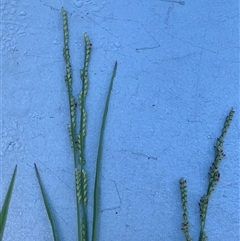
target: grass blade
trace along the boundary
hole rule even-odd
[[[14,170],[8,190],[4,201],[2,209],[0,213],[0,241],[2,240],[3,235],[6,222],[8,211],[9,206],[11,199],[12,192],[14,184],[16,174],[17,170],[17,164],[14,169]]]
[[[103,115],[101,128],[100,133],[99,143],[98,150],[96,168],[95,180],[94,191],[94,199],[93,218],[93,222],[92,237],[92,241],[96,241],[97,239],[97,225],[98,217],[99,197],[99,181],[101,162],[102,155],[103,139],[106,122],[106,119],[107,115],[109,102],[114,79],[116,75],[117,67],[117,62],[115,62],[115,64],[110,83],[104,111]]]
[[[54,241],[57,241],[57,238],[55,226],[53,216],[51,212],[50,206],[48,201],[47,198],[42,182],[40,176],[39,172],[35,163],[34,162],[34,166],[35,168],[36,174],[38,181],[41,191],[42,196],[44,203],[47,213],[51,226],[52,230],[52,234],[53,234]]]

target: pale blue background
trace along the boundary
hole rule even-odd
[[[221,178],[210,201],[206,226],[208,240],[240,241],[239,190],[239,129],[239,7],[236,1],[181,1],[156,0],[152,1],[90,1],[58,1],[54,0],[26,1],[1,0],[1,6],[1,142],[1,205],[15,165],[18,164],[18,171],[3,241],[49,241],[53,239],[33,167],[34,161],[38,166],[45,186],[48,191],[62,241],[76,241],[76,215],[73,158],[67,130],[69,119],[67,96],[64,80],[63,37],[61,7],[64,6],[68,13],[70,33],[70,47],[75,87],[79,87],[79,70],[83,65],[83,33],[87,32],[93,45],[89,73],[90,79],[87,106],[88,115],[86,156],[89,181],[89,191],[93,189],[93,178],[102,112],[114,62],[118,60],[118,69],[112,93],[106,129],[101,177],[100,226],[100,241],[157,241],[161,240],[172,241],[185,240],[181,230],[182,214],[178,181],[183,175],[188,181],[188,199],[190,230],[193,240],[198,240],[199,226],[199,216],[198,203],[201,196],[206,192],[208,171],[214,157],[214,145],[231,107],[235,108],[236,114],[225,140],[224,149],[226,155],[220,166]],[[89,208],[93,204],[90,191]]]

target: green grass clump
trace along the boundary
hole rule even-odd
[[[89,226],[88,228],[89,221],[87,209],[87,203],[88,199],[87,190],[87,180],[88,182],[87,173],[85,167],[86,160],[85,159],[85,143],[87,119],[87,114],[85,106],[86,99],[88,88],[88,71],[91,48],[91,44],[89,38],[86,33],[84,34],[85,48],[84,66],[80,71],[80,76],[82,88],[77,97],[74,97],[72,89],[72,72],[70,60],[68,23],[67,14],[63,7],[62,9],[64,40],[63,56],[64,56],[66,72],[65,77],[65,83],[67,88],[70,119],[70,123],[68,126],[68,130],[70,138],[73,154],[75,174],[76,194],[77,213],[78,241],[89,241],[91,236],[91,241],[97,241],[97,234],[98,224],[97,226],[98,216],[99,186],[101,163],[103,143],[103,139],[110,97],[114,79],[116,75],[117,67],[117,61],[115,64],[110,83],[104,109],[97,153],[96,167],[94,191],[92,235],[89,234]],[[40,186],[41,192],[52,230],[54,241],[57,240],[57,236],[54,221],[49,202],[40,177],[36,164],[34,164],[37,177]],[[77,105],[80,115],[80,120],[77,124],[76,111],[77,113]]]
[[[220,137],[218,138],[215,147],[215,158],[210,168],[210,170],[208,174],[209,180],[209,182],[206,194],[204,194],[201,198],[199,203],[200,215],[200,228],[199,241],[205,241],[207,240],[207,236],[205,230],[205,226],[207,214],[208,205],[209,203],[210,197],[218,181],[219,181],[220,175],[218,168],[220,163],[222,159],[225,155],[222,149],[223,144],[225,135],[226,135],[234,114],[234,109],[232,108],[229,113],[229,114],[226,118]],[[187,207],[187,190],[186,181],[183,177],[180,180],[180,187],[181,197],[183,212],[183,218],[182,229],[185,235],[186,239],[186,241],[192,241],[192,240],[189,233],[189,227]]]
[[[72,146],[74,158],[76,189],[77,215],[78,223],[78,240],[81,241],[89,240],[88,230],[87,203],[87,173],[85,169],[85,142],[87,118],[87,114],[85,106],[86,99],[88,88],[88,70],[91,48],[91,44],[89,38],[86,33],[84,34],[85,46],[84,68],[80,72],[80,76],[82,84],[82,89],[77,99],[73,96],[72,89],[72,74],[69,49],[69,38],[67,14],[63,7],[62,9],[64,37],[64,44],[63,53],[65,61],[66,69],[65,81],[67,88],[69,102],[70,118],[70,123],[68,126],[69,134]],[[113,81],[116,75],[117,65],[116,61],[114,68],[110,84],[103,114],[101,127],[96,165],[96,171],[94,191],[93,223],[92,240],[95,241],[97,237],[98,204],[99,196],[99,177],[100,173],[103,142],[104,131],[105,127],[108,108]],[[80,116],[80,122],[78,126],[76,123],[76,109],[77,105],[79,106]],[[76,103],[78,98],[78,104]]]

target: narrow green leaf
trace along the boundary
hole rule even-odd
[[[34,166],[35,168],[36,174],[38,181],[41,191],[42,196],[45,206],[49,220],[51,225],[53,237],[54,237],[54,241],[57,241],[57,238],[55,226],[53,216],[51,212],[50,205],[49,206],[49,201],[47,200],[47,196],[44,189],[40,176],[40,175],[37,168],[36,164],[34,162]]]
[[[92,241],[96,241],[97,239],[97,223],[98,219],[99,195],[99,180],[101,164],[102,153],[103,143],[104,132],[106,123],[106,120],[108,109],[110,97],[113,84],[113,81],[116,75],[117,67],[117,62],[115,62],[115,64],[110,83],[104,111],[103,115],[101,128],[100,133],[99,143],[98,150],[96,168],[95,180],[94,193],[94,199],[93,218],[93,222],[92,237]]]
[[[16,174],[17,170],[17,165],[16,165],[12,176],[10,184],[8,188],[8,189],[3,205],[2,209],[0,213],[0,241],[2,240],[5,226],[8,212],[8,210],[11,199],[12,192],[14,184]]]

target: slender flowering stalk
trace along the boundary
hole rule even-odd
[[[209,175],[209,183],[207,191],[207,193],[201,197],[199,204],[200,214],[200,222],[201,228],[200,230],[199,241],[204,241],[208,239],[204,230],[205,226],[205,222],[207,213],[208,206],[210,197],[220,177],[220,174],[218,170],[219,165],[222,159],[225,155],[222,149],[223,144],[224,142],[224,138],[226,135],[229,127],[233,118],[234,113],[234,109],[232,108],[229,113],[229,114],[226,118],[220,137],[217,140],[215,148],[215,158],[210,168]]]
[[[217,140],[215,148],[215,157],[214,161],[211,166],[208,174],[209,178],[209,182],[208,186],[207,193],[202,196],[199,203],[200,215],[200,228],[199,241],[205,241],[207,240],[207,236],[205,230],[205,224],[207,213],[208,206],[210,197],[220,177],[220,174],[218,170],[219,165],[222,159],[225,155],[223,152],[222,148],[225,136],[233,118],[234,113],[234,109],[232,108],[229,113],[229,114],[226,118],[220,137]],[[187,213],[187,196],[186,181],[183,177],[180,180],[180,186],[181,196],[183,211],[183,220],[182,229],[185,235],[186,239],[186,241],[191,241],[192,239],[190,238],[189,231],[189,225]]]
[[[182,229],[185,235],[186,239],[186,241],[192,241],[192,240],[189,233],[189,223],[188,219],[187,202],[187,191],[186,180],[183,178],[181,178],[179,182],[180,182],[180,187],[181,197],[183,212],[183,218]]]

